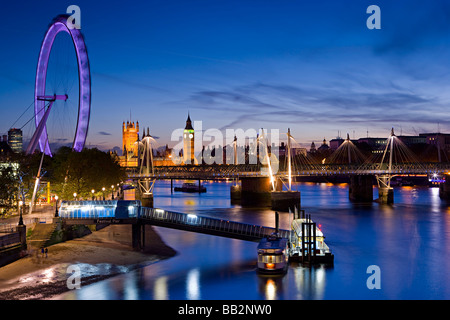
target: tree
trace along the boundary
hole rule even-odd
[[[35,153],[31,155],[26,155],[22,153],[10,155],[8,158],[2,160],[0,167],[0,206],[3,206],[7,211],[15,207],[20,200],[24,202],[31,200],[32,195],[41,159],[41,153]],[[51,157],[45,156],[43,160],[43,164],[41,172],[41,176],[47,174],[46,167],[48,169]],[[41,192],[41,188],[37,190],[37,196]]]
[[[76,152],[64,148],[60,148],[54,157],[53,162],[52,175],[50,178],[53,191],[63,199],[72,199],[75,192],[79,198],[90,199],[92,196],[91,190],[95,190],[97,194],[103,187],[107,188],[120,182],[126,178],[125,170],[107,153],[101,151],[95,148],[91,149],[84,149],[80,152]]]
[[[16,198],[18,188],[17,179],[17,170],[14,163],[5,163],[0,166],[0,209],[1,207],[0,213],[0,217],[3,213],[7,212],[14,207],[14,203]]]

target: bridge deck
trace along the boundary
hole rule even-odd
[[[352,175],[381,175],[390,173],[393,174],[422,174],[445,173],[450,171],[450,163],[409,163],[393,164],[391,171],[386,164],[370,163],[372,164],[321,164],[306,166],[300,166],[292,169],[292,176],[330,176],[343,175],[347,176]],[[231,178],[260,177],[268,176],[268,171],[259,165],[201,165],[197,166],[189,165],[184,166],[161,166],[153,168],[153,173],[147,174],[141,174],[137,172],[135,168],[128,168],[128,177],[133,180],[146,179],[208,179]],[[279,176],[287,176],[288,173],[283,170],[279,170],[276,175]]]

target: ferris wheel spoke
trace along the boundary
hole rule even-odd
[[[68,95],[67,94],[63,95],[58,95],[54,94],[56,95],[51,95],[37,96],[37,100],[42,101],[49,101],[62,100],[66,101],[68,99]]]

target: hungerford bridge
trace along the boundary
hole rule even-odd
[[[393,203],[393,189],[391,185],[391,178],[400,175],[426,175],[431,176],[442,175],[450,171],[450,163],[421,163],[414,155],[395,135],[392,129],[380,161],[372,162],[366,161],[361,153],[348,137],[327,161],[331,163],[316,164],[305,161],[301,164],[292,165],[291,146],[291,136],[289,130],[286,156],[287,164],[281,171],[272,171],[273,164],[270,163],[269,151],[263,134],[261,141],[261,146],[266,149],[265,165],[259,164],[192,165],[166,166],[153,166],[153,154],[151,145],[152,137],[148,134],[143,136],[139,144],[139,167],[129,170],[128,176],[139,188],[139,194],[144,206],[152,206],[153,198],[152,192],[155,181],[159,179],[175,179],[198,180],[200,185],[200,180],[231,179],[236,181],[235,185],[231,187],[231,198],[251,203],[261,203],[262,199],[271,200],[273,208],[279,210],[291,208],[300,204],[300,192],[291,190],[291,184],[294,177],[309,176],[350,176],[349,196],[351,200],[366,202],[373,201],[373,184],[375,176],[378,185],[379,195],[379,202],[388,204]],[[450,183],[441,185],[441,194],[450,194]],[[284,184],[287,190],[282,192]],[[236,139],[234,151],[236,155]]]
[[[152,172],[147,174],[130,171],[128,175],[132,180],[147,179],[181,179],[204,180],[227,178],[232,179],[240,179],[250,177],[263,177],[268,176],[264,166],[257,164],[235,165],[231,164],[229,165],[202,165],[198,166],[194,165],[172,166],[155,166]],[[291,171],[291,176],[336,176],[343,175],[347,176],[354,175],[384,175],[389,174],[393,175],[414,174],[442,174],[450,171],[450,163],[441,163],[393,164],[390,169],[385,165],[375,163],[362,165],[354,164],[336,164],[306,165],[299,167]],[[279,171],[273,176],[284,178],[288,178],[288,171]]]

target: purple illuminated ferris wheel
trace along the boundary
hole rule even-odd
[[[59,15],[51,23],[42,42],[37,65],[34,100],[34,106],[36,130],[27,149],[27,154],[33,153],[38,144],[41,152],[51,156],[52,152],[49,141],[49,126],[57,126],[65,128],[73,126],[72,131],[63,139],[60,133],[51,133],[53,140],[73,140],[72,147],[74,151],[81,151],[84,147],[87,136],[90,116],[91,94],[91,81],[88,55],[83,36],[79,29],[69,27],[67,20],[70,15]],[[59,34],[66,35],[66,52],[55,57],[57,49],[55,42]],[[58,109],[61,115],[53,121],[59,125],[51,125],[48,121],[52,107]],[[65,124],[68,120],[73,124]],[[58,84],[52,86],[52,81]],[[69,113],[73,113],[72,118]]]

